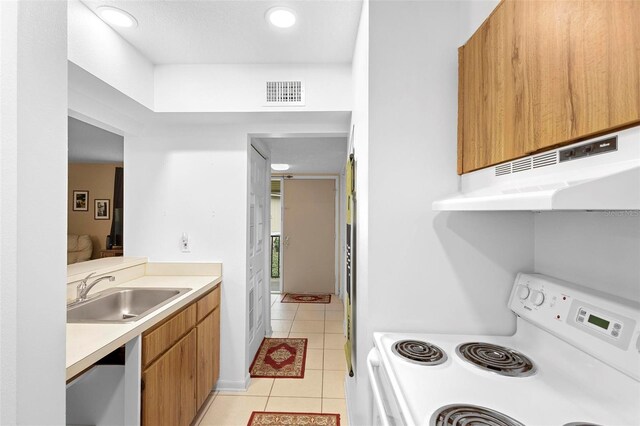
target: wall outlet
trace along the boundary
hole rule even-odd
[[[185,253],[189,253],[190,251],[189,237],[187,233],[186,232],[182,234],[180,245],[181,243],[181,251]]]

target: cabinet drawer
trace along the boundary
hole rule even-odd
[[[220,301],[220,285],[213,290],[209,293],[198,300],[196,304],[197,308],[197,322],[199,322],[203,319],[219,305]]]
[[[149,365],[152,361],[169,348],[191,329],[196,325],[196,308],[195,304],[192,304],[160,325],[156,327],[151,331],[143,333],[142,352],[142,362],[143,366]]]

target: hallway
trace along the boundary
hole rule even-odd
[[[340,426],[348,426],[344,390],[344,378],[346,367],[343,347],[345,340],[343,329],[344,308],[341,300],[334,295],[330,304],[311,304],[281,303],[282,295],[274,293],[271,297],[272,305],[272,325],[274,338],[308,338],[305,375],[303,379],[252,378],[248,390],[244,392],[216,392],[201,416],[193,424],[204,426],[221,426],[246,425],[252,411],[314,412],[319,413],[340,413]]]

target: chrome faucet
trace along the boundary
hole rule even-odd
[[[95,271],[80,281],[77,287],[77,297],[75,302],[81,302],[86,300],[88,292],[98,283],[106,279],[110,281],[114,281],[116,277],[112,276],[104,276],[96,279],[89,284],[87,284],[88,280],[95,274]]]

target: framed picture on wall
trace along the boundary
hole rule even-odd
[[[81,190],[73,190],[73,197],[72,201],[73,205],[72,211],[89,211],[88,205],[89,201],[89,191]]]
[[[94,202],[94,220],[110,220],[110,199],[95,199]]]

